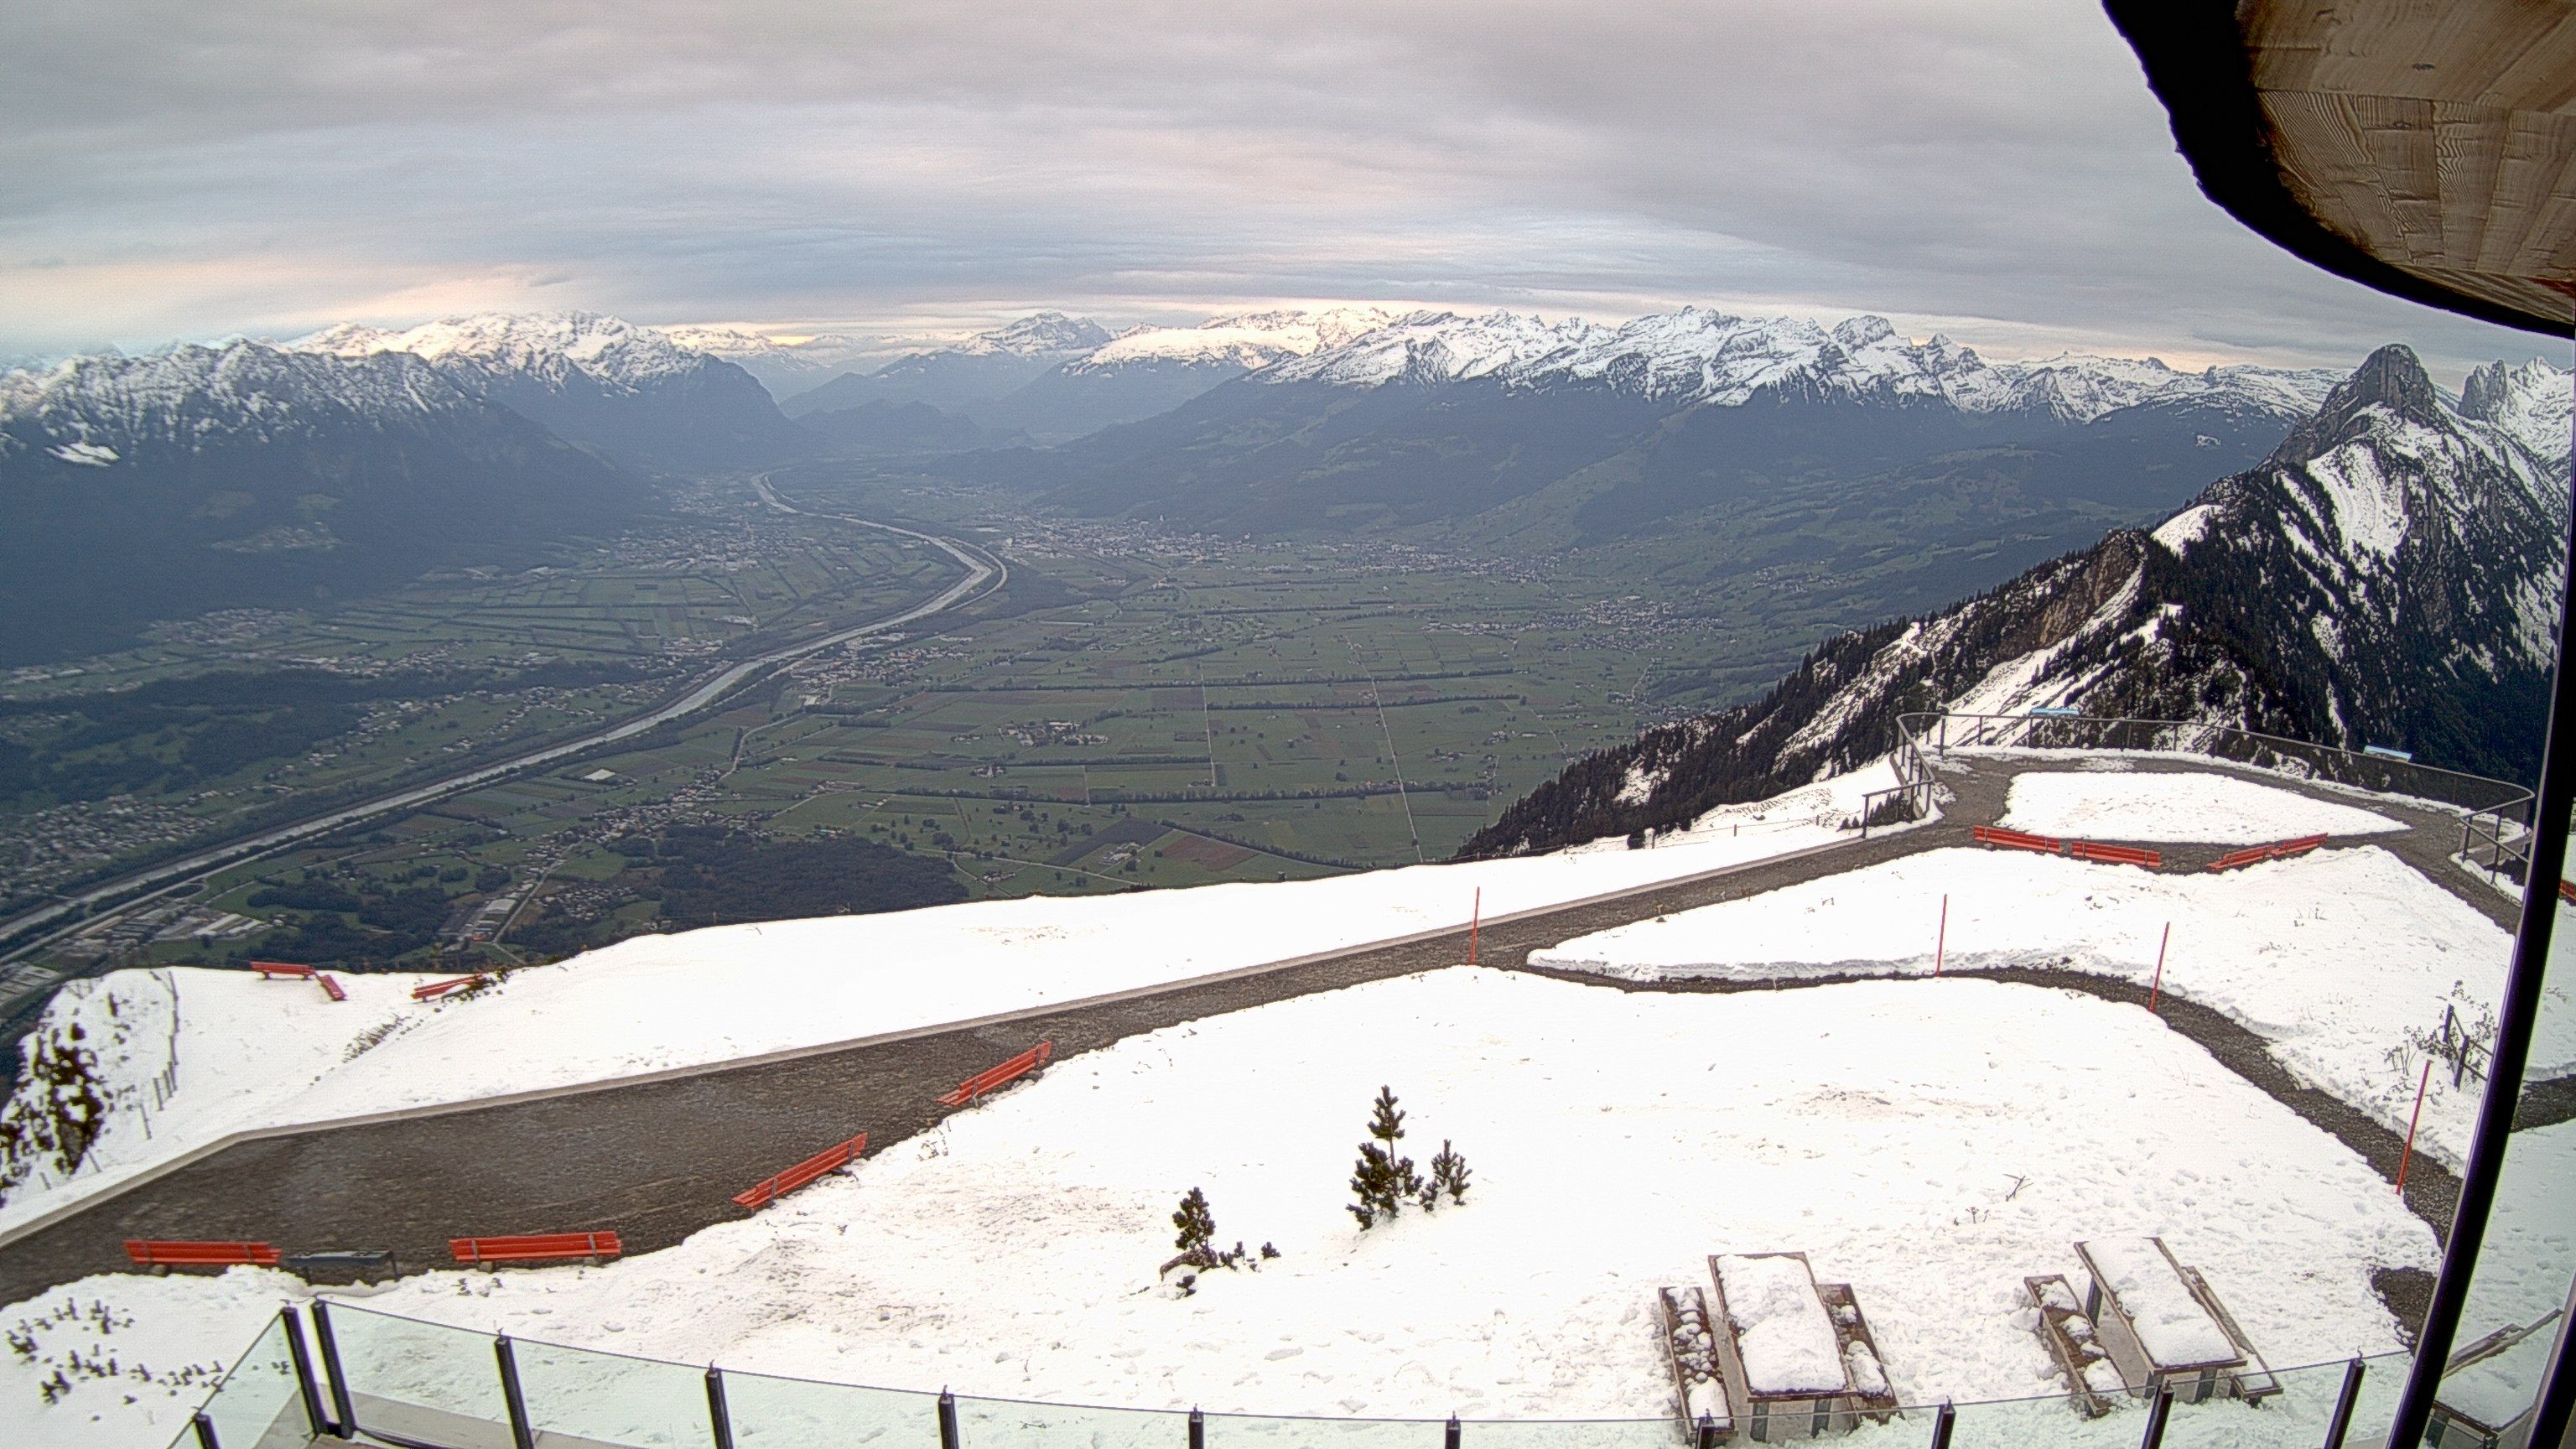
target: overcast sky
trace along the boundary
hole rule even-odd
[[[734,323],[772,332],[918,336],[1056,305],[1116,322],[1187,319],[1264,302],[1390,301],[1615,318],[1690,302],[1744,311],[1888,315],[1916,336],[1940,329],[2002,357],[2082,347],[2200,362],[2350,363],[2381,341],[2413,342],[2447,376],[2486,356],[2563,358],[2564,344],[2447,317],[2323,275],[2251,236],[2199,195],[2126,46],[2086,0],[1919,0],[1882,4],[1193,3],[999,4],[323,3],[90,0],[5,6],[0,29],[0,356],[305,330],[340,318],[395,323],[468,309],[598,309],[654,323]]]

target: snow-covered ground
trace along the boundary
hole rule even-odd
[[[37,1170],[15,1184],[0,1166],[0,1231],[230,1133],[610,1079],[947,1023],[1193,978],[1466,923],[1480,893],[1485,918],[1560,904],[1854,838],[1837,827],[1867,791],[1893,782],[1884,764],[1757,805],[1728,807],[1639,851],[1618,842],[1523,859],[1374,871],[1310,882],[1223,885],[1082,899],[1040,898],[647,935],[552,966],[528,969],[472,999],[412,1003],[416,975],[343,976],[350,1000],[334,1004],[309,982],[263,982],[246,973],[186,969],[117,973],[65,988],[37,1033],[62,1038],[77,1024],[105,1082],[103,1126],[75,1176]],[[175,1056],[177,1090],[163,1101],[143,1086]],[[175,990],[176,1039],[161,1028]]]
[[[2228,775],[2200,772],[2127,772],[2086,770],[2021,774],[2012,781],[2002,827],[2048,835],[2140,842],[2195,842],[2237,846],[2276,842],[2318,833],[2342,837],[2404,830],[2404,824],[2379,814]]]
[[[2396,1326],[2369,1286],[2373,1267],[2431,1265],[2432,1237],[2361,1160],[2143,1012],[2075,994],[1973,980],[1866,982],[1779,993],[1649,995],[1464,967],[1308,996],[1155,1032],[1085,1055],[762,1213],[605,1268],[416,1276],[361,1306],[486,1332],[767,1373],[1058,1402],[1332,1415],[1645,1418],[1669,1411],[1653,1290],[1706,1280],[1706,1254],[1805,1250],[1820,1279],[1854,1284],[1901,1399],[2021,1397],[2057,1388],[2021,1297],[2024,1274],[2079,1271],[2073,1240],[2159,1233],[2207,1277],[2275,1366],[2396,1348]],[[1363,1234],[1341,1204],[1370,1097],[1384,1083],[1399,1094],[1417,1163],[1451,1139],[1474,1168],[1468,1202]],[[239,1271],[222,1280],[97,1277],[45,1296],[106,1302],[168,1327],[153,1356],[230,1357],[258,1328],[253,1302],[286,1286],[273,1276]],[[1187,1298],[1157,1284],[1177,1199],[1193,1185],[1208,1193],[1222,1244],[1275,1242],[1282,1255],[1256,1272],[1209,1272]],[[146,1441],[116,1386],[86,1382],[32,1419],[38,1443],[86,1446]],[[490,1353],[471,1342],[454,1355],[360,1353],[362,1384],[444,1396],[456,1372],[487,1402]],[[58,1341],[48,1336],[33,1365],[0,1358],[0,1412],[24,1415]]]
[[[2362,845],[2220,874],[2168,874],[2017,852],[1946,849],[1570,940],[1531,956],[1532,963],[1636,979],[1707,977],[1752,981],[1863,973],[1930,973],[1946,897],[1948,966],[2052,965],[2151,984],[2167,923],[2171,925],[2162,989],[2219,1010],[2270,1041],[2272,1053],[2300,1079],[2359,1107],[2402,1134],[2412,1112],[2422,1059],[2408,1044],[2439,1028],[2446,1000],[2489,1031],[2511,946],[2508,933],[2383,849]],[[2439,1069],[2424,1109],[2423,1147],[2456,1167],[2474,1119],[2479,1083],[2455,1091]],[[2557,971],[2530,1064],[2535,1077],[2576,1071],[2576,1010],[2563,971]]]

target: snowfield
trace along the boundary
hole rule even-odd
[[[2343,837],[2405,830],[2404,823],[2367,811],[2221,773],[2080,771],[2019,774],[2013,779],[2001,827],[2049,835],[2127,842],[2191,842],[2237,846],[2270,843],[2316,834]]]
[[[118,972],[68,985],[50,1006],[37,1036],[80,1030],[108,1083],[102,1129],[77,1175],[0,1162],[0,1231],[16,1226],[227,1134],[681,1069],[1136,990],[1466,923],[1480,893],[1486,920],[1857,838],[1834,827],[1867,791],[1893,780],[1883,765],[1759,805],[1730,807],[1641,851],[1615,843],[1520,859],[1375,871],[1309,882],[1232,884],[1081,899],[1035,898],[641,936],[558,965],[526,970],[472,999],[415,1004],[408,991],[429,977],[404,974],[342,976],[351,1000],[333,1004],[310,982],[262,982],[249,973],[185,968]],[[175,1061],[177,1090],[163,1102],[145,1084]]]
[[[1805,1250],[1821,1280],[1851,1282],[1905,1402],[2043,1395],[2057,1386],[2021,1300],[2023,1274],[2079,1271],[2072,1241],[2157,1233],[2202,1270],[2271,1363],[2287,1366],[2397,1348],[2397,1327],[2370,1288],[2373,1267],[2432,1265],[2432,1237],[2360,1159],[2141,1011],[2063,992],[1973,980],[1870,982],[1741,995],[1650,995],[1463,966],[1291,1000],[1148,1034],[1084,1055],[761,1213],[607,1268],[423,1274],[356,1305],[487,1332],[767,1373],[1016,1399],[1332,1416],[1646,1418],[1670,1411],[1653,1290],[1705,1281],[1707,1254]],[[1474,1169],[1468,1202],[1363,1234],[1341,1205],[1370,1096],[1391,1083],[1408,1114],[1405,1150],[1420,1163],[1452,1139]],[[239,1271],[223,1279],[92,1278],[48,1297],[149,1295],[156,1320],[204,1333],[168,1353],[230,1357],[256,1328],[247,1301],[284,1284]],[[1275,1242],[1282,1255],[1256,1272],[1209,1272],[1187,1298],[1158,1283],[1177,1199],[1194,1185],[1208,1193],[1222,1244]],[[361,1384],[413,1394],[488,1399],[489,1352],[374,1354],[352,1356]],[[122,1444],[114,1389],[87,1385],[37,1420],[46,1444]],[[0,1360],[0,1404],[27,1405],[36,1368]]]
[[[1530,955],[1531,964],[1639,980],[1701,978],[1756,982],[1855,974],[1930,973],[1946,896],[1948,968],[2042,964],[2151,984],[2166,924],[2173,927],[2161,987],[2221,1012],[2261,1036],[2292,1074],[2405,1132],[2423,1058],[2407,1051],[2410,1035],[2436,1032],[2447,1000],[2473,1023],[2497,1004],[2511,945],[2508,933],[2386,851],[2363,845],[2217,874],[2179,875],[2016,852],[1951,848],[1578,938]],[[2480,1084],[2472,1077],[2460,1091],[2437,1069],[2418,1146],[2457,1168],[2473,1123]],[[2576,1002],[2559,972],[2530,1059],[2534,1078],[2576,1072]]]

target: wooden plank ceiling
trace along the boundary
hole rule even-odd
[[[2380,260],[2443,287],[2543,317],[2576,320],[2576,0],[2246,0],[2236,8],[2275,167],[2292,196],[2326,227]]]

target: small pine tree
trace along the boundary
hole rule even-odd
[[[1194,1185],[1183,1198],[1171,1219],[1177,1232],[1175,1244],[1185,1257],[1207,1255],[1212,1244],[1215,1226],[1210,1205],[1202,1190]]]
[[[1382,1221],[1391,1221],[1398,1216],[1406,1199],[1418,1198],[1423,1186],[1411,1159],[1397,1155],[1396,1144],[1402,1140],[1404,1115],[1389,1087],[1383,1086],[1374,1103],[1368,1130],[1371,1141],[1361,1144],[1350,1187],[1358,1201],[1347,1206],[1365,1230]]]
[[[1441,1152],[1432,1159],[1433,1176],[1430,1185],[1424,1190],[1426,1203],[1444,1191],[1454,1203],[1462,1205],[1472,1173],[1463,1156],[1455,1151],[1448,1139],[1444,1139]]]

